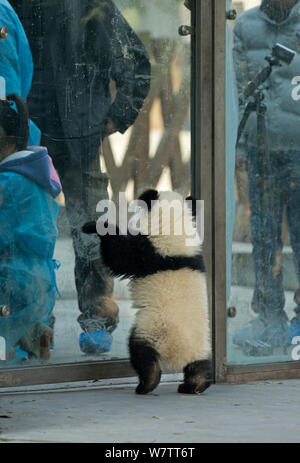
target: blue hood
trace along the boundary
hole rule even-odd
[[[41,187],[50,195],[54,198],[58,196],[62,190],[59,179],[53,167],[51,158],[49,156],[46,148],[42,147],[31,147],[24,151],[20,151],[13,154],[4,159],[0,164],[0,172],[14,172],[22,175],[29,179]]]

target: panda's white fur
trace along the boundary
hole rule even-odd
[[[136,390],[137,394],[147,394],[159,384],[162,364],[167,371],[179,371],[183,369],[185,381],[178,387],[178,393],[202,393],[211,384],[211,344],[205,270],[201,253],[201,241],[196,228],[191,206],[181,195],[173,192],[158,192],[154,190],[147,190],[139,199],[144,201],[139,214],[139,233],[133,233],[129,228],[127,236],[122,233],[101,235],[101,250],[103,261],[111,270],[114,275],[129,278],[133,307],[137,309],[135,321],[129,339],[130,362],[139,376],[139,384]],[[97,233],[95,222],[86,224],[83,228],[84,233]]]
[[[187,364],[210,357],[210,343],[208,309],[206,293],[206,283],[204,275],[189,269],[182,269],[175,271],[167,271],[148,276],[142,279],[134,280],[130,283],[131,291],[134,307],[140,307],[135,322],[136,335],[140,338],[147,340],[160,355],[166,371],[181,371]]]
[[[136,335],[147,340],[160,355],[165,365],[166,370],[177,371],[182,369],[190,363],[210,357],[211,348],[206,281],[206,274],[186,268],[177,270],[163,271],[141,278],[131,280],[130,285],[131,294],[134,308],[139,308],[135,322]],[[172,192],[160,192],[158,201],[156,201],[150,213],[145,209],[141,208],[141,222],[148,225],[148,237],[157,252],[164,256],[196,256],[200,249],[201,242],[193,220],[191,209],[179,194]],[[169,214],[157,213],[159,208],[163,213],[163,207],[161,207],[163,201],[173,202],[176,210],[172,218]],[[166,230],[171,230],[170,234],[163,234],[164,225]],[[178,227],[171,219],[175,217]],[[155,230],[155,234],[151,234],[151,230]],[[192,241],[192,245],[186,245]]]
[[[157,252],[163,256],[193,256],[198,253],[202,243],[196,229],[193,218],[191,208],[179,193],[167,191],[165,192],[159,192],[158,200],[154,201],[149,214],[146,208],[141,208],[140,213],[140,228],[141,232],[148,236],[150,241],[153,245]],[[168,214],[171,210],[172,215]]]

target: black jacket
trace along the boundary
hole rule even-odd
[[[148,55],[142,43],[111,0],[11,0],[12,4],[20,18],[30,43],[34,62],[34,75],[32,87],[28,102],[31,117],[45,135],[55,138],[76,138],[94,135],[103,130],[108,116],[112,119],[118,130],[123,133],[135,120],[149,91],[151,70]],[[111,78],[116,84],[116,98],[112,101],[109,84]]]

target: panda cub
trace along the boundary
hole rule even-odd
[[[139,378],[139,384],[136,390],[136,394],[147,394],[156,388],[160,381],[162,368],[167,371],[184,371],[184,382],[179,385],[178,393],[199,394],[210,386],[212,379],[210,334],[205,269],[201,252],[201,243],[194,221],[197,202],[191,198],[184,199],[178,193],[147,190],[138,199],[143,202],[139,212],[140,220],[139,232],[132,234],[129,229],[126,235],[114,227],[116,234],[106,234],[100,237],[101,242],[100,247],[103,260],[114,276],[130,279],[130,290],[134,308],[138,309],[129,340],[130,361]],[[97,233],[96,222],[84,224],[83,233]],[[175,204],[173,210],[167,206]]]

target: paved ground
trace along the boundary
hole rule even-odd
[[[176,391],[177,383],[161,385],[153,394],[145,396],[135,396],[132,384],[120,384],[103,386],[93,383],[75,384],[64,390],[44,388],[40,391],[14,392],[0,391],[0,442],[72,442],[89,443],[93,442],[110,443],[190,443],[213,442],[278,442],[285,443],[300,442],[300,381],[254,383],[246,385],[214,385],[204,394],[200,396],[179,395]]]

